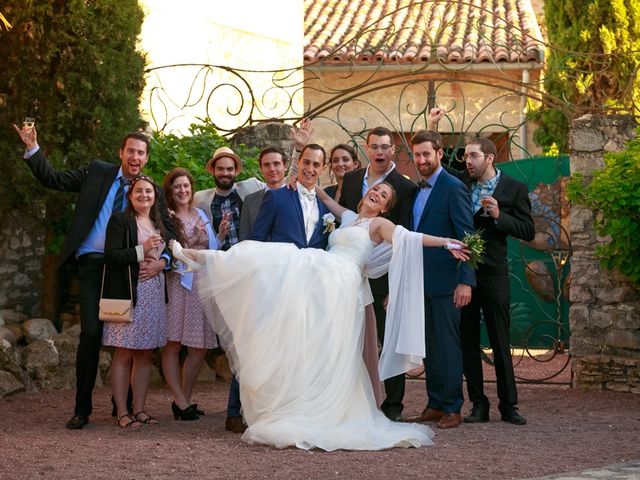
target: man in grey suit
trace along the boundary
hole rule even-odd
[[[286,155],[280,148],[274,147],[266,147],[260,153],[259,159],[260,169],[266,182],[265,188],[254,193],[247,195],[244,200],[240,217],[240,226],[239,237],[240,241],[247,239],[251,236],[253,225],[260,209],[264,195],[266,190],[273,190],[281,188],[284,186],[287,163]]]

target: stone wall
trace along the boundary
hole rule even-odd
[[[0,300],[0,309],[9,309],[24,313],[30,316],[39,314],[42,277],[42,257],[44,253],[44,230],[38,222],[24,218],[16,219],[11,214],[1,218],[0,239]]]
[[[572,279],[570,290],[570,314],[572,367],[574,374],[574,385],[581,388],[628,391],[640,394],[640,291],[618,273],[602,270],[595,255],[596,246],[607,240],[598,236],[594,229],[594,216],[592,210],[573,204],[570,213],[573,256],[571,261]],[[580,172],[589,177],[603,165],[603,156],[607,152],[623,150],[628,140],[635,138],[637,125],[632,117],[586,115],[577,119],[573,123],[569,139],[571,151],[571,173]]]

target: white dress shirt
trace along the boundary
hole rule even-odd
[[[315,190],[309,190],[298,182],[297,183],[297,190],[302,208],[307,242],[309,242],[312,236],[319,218],[319,210],[317,202]]]

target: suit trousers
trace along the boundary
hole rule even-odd
[[[405,375],[401,374],[384,380],[385,394],[385,398],[380,408],[383,413],[390,418],[398,417],[402,412],[404,406],[402,402],[405,390]],[[383,306],[386,295],[373,294],[374,301],[373,306],[376,319],[376,325],[379,344],[383,345],[386,321],[386,311]]]
[[[428,402],[428,407],[448,413],[460,413],[464,399],[462,389],[463,362],[460,341],[460,331],[461,311],[453,305],[453,295],[433,296],[425,295],[425,329],[426,357],[424,361]]]
[[[241,407],[240,390],[239,383],[234,375],[232,378],[229,391],[227,410],[227,417],[237,417],[241,416]]]
[[[92,413],[92,393],[95,385],[99,362],[99,358],[103,329],[103,324],[98,318],[99,302],[102,274],[104,262],[102,256],[98,254],[80,256],[78,273],[79,283],[79,302],[80,308],[81,330],[76,356],[76,391],[75,414],[87,417]]]
[[[480,329],[481,310],[487,330],[489,340],[493,353],[500,410],[517,404],[517,391],[512,362],[509,329],[510,325],[510,309],[509,278],[507,274],[497,275],[477,275],[477,287],[473,290],[471,303],[462,309],[461,341],[463,353],[464,373],[467,383],[468,396],[470,401],[477,405],[489,405],[489,401],[484,393],[483,384],[483,372],[480,343]]]

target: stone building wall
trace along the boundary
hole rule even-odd
[[[572,280],[570,291],[570,315],[572,367],[574,374],[574,385],[580,388],[629,391],[640,394],[640,291],[618,273],[602,270],[595,255],[596,246],[607,240],[598,236],[594,229],[594,216],[592,210],[573,204],[570,215],[573,256],[571,260]],[[571,173],[582,172],[587,178],[603,165],[603,156],[607,152],[623,150],[627,142],[636,136],[636,122],[630,116],[608,116],[586,115],[575,120],[570,133],[571,163]]]
[[[39,314],[42,277],[42,257],[44,253],[44,230],[39,223],[25,218],[17,219],[9,215],[0,220],[0,310],[7,309],[25,313],[30,316]]]

